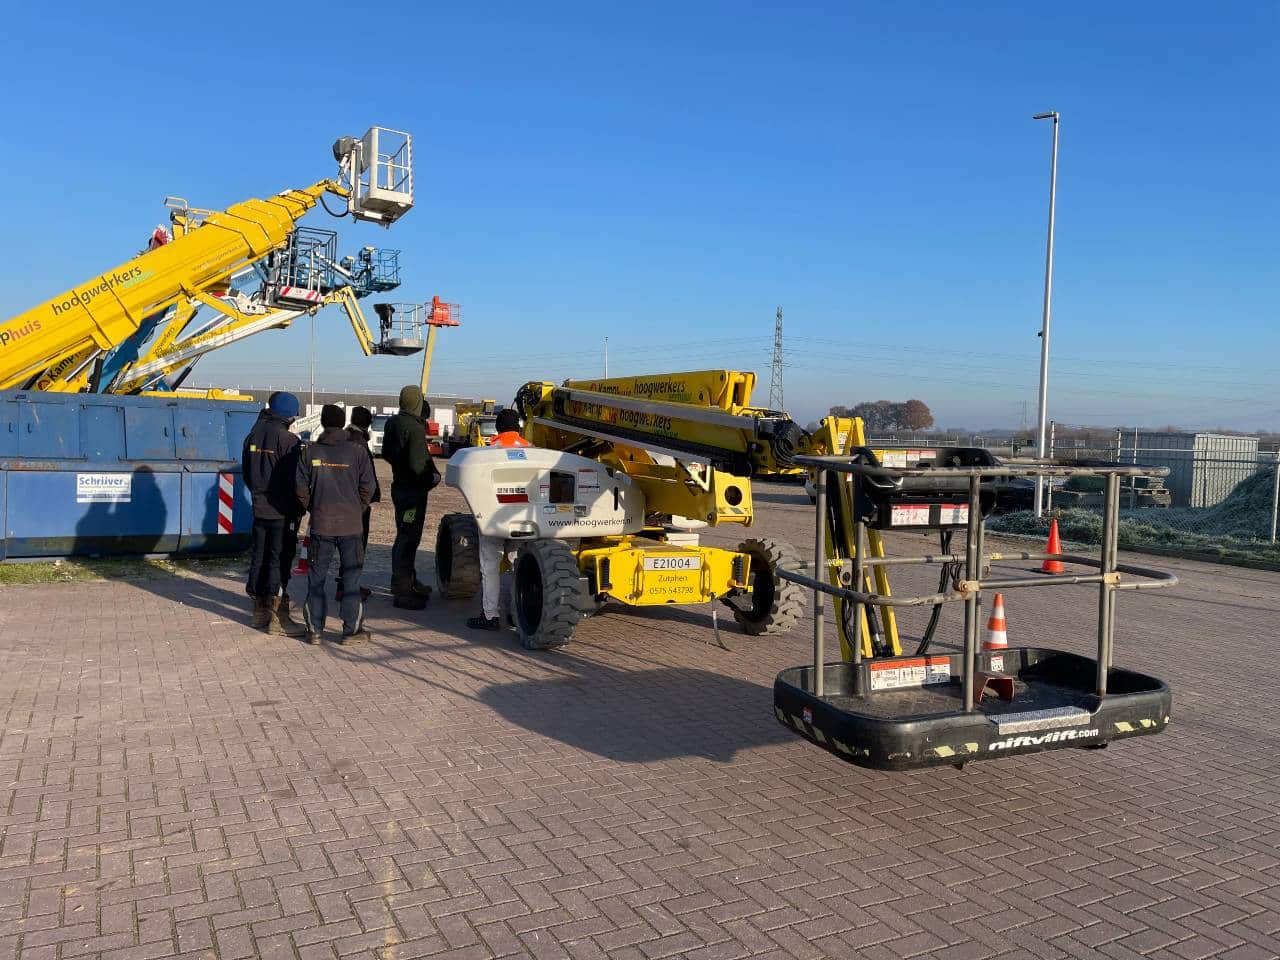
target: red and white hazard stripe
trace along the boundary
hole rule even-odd
[[[218,533],[224,535],[230,535],[233,530],[234,484],[234,475],[230,473],[219,473],[218,500]]]
[[[277,295],[277,299],[299,301],[311,303],[320,303],[322,295],[318,290],[291,286],[282,286]]]

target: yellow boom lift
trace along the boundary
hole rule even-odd
[[[572,462],[603,464],[607,476],[626,477],[615,489],[613,509],[639,491],[644,519],[635,532],[596,537],[548,538],[532,531],[513,563],[513,615],[524,646],[541,650],[567,643],[579,618],[594,612],[608,599],[631,606],[726,603],[746,633],[785,633],[801,615],[801,594],[775,573],[779,564],[797,562],[789,545],[771,539],[747,538],[734,550],[700,544],[697,528],[734,524],[749,528],[753,519],[750,476],[763,466],[786,464],[803,433],[785,414],[765,414],[750,406],[753,373],[714,370],[564,383],[528,382],[514,400],[524,420],[524,434],[534,447],[573,455]],[[478,585],[477,519],[489,506],[475,501],[471,513],[444,516],[437,534],[437,571],[445,597],[471,597]],[[564,510],[567,524],[590,509],[581,496],[557,503],[557,470],[545,478],[528,469],[529,479],[514,494],[502,486],[493,487],[496,505],[527,496],[534,516]],[[467,449],[450,461],[448,475],[457,477],[467,459],[484,459],[488,453]],[[597,479],[592,479],[591,499],[599,501]]]
[[[0,389],[73,390],[139,392],[185,368],[207,352],[263,330],[287,325],[296,317],[330,303],[340,304],[348,314],[364,353],[412,353],[423,348],[418,331],[384,328],[381,340],[373,339],[355,297],[379,289],[372,250],[362,251],[362,260],[337,261],[332,232],[300,229],[297,222],[329,193],[342,199],[345,209],[333,215],[390,226],[413,207],[412,137],[398,131],[373,126],[362,138],[342,137],[332,147],[339,175],[264,200],[250,199],[220,211],[195,210],[171,197],[172,238],[159,229],[147,251],[0,324]],[[258,270],[263,288],[250,296],[236,291],[236,280]],[[199,308],[212,310],[215,320],[191,329]],[[360,288],[362,270],[370,282]]]

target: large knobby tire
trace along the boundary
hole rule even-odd
[[[566,645],[584,612],[584,603],[576,560],[568,545],[561,540],[532,540],[522,544],[514,565],[513,580],[512,613],[522,645],[529,650],[546,650]]]
[[[797,555],[789,545],[780,541],[752,538],[740,544],[739,551],[750,556],[749,595],[752,603],[749,611],[733,606],[735,620],[748,635],[761,635],[785,632],[793,627],[801,617],[803,606],[803,592],[799,586],[778,576],[776,571],[780,565],[794,569],[799,563]]]
[[[477,595],[481,587],[481,571],[479,555],[479,534],[475,519],[469,514],[454,513],[443,516],[437,530],[435,553],[436,572],[441,595],[447,599],[469,599]]]

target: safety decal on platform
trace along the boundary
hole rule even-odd
[[[891,509],[891,525],[896,526],[928,526],[930,509],[928,505],[893,505]]]
[[[951,681],[950,660],[949,656],[934,656],[882,662],[872,662],[869,666],[872,690],[886,690],[937,684],[947,684]]]

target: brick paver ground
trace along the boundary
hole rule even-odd
[[[375,644],[354,650],[266,638],[245,627],[245,599],[234,577],[4,588],[0,598],[0,958],[143,957],[581,958],[1058,957],[1264,958],[1280,956],[1280,667],[1272,630],[1280,604],[1280,575],[1170,561],[1184,581],[1174,590],[1121,600],[1118,662],[1144,667],[1175,686],[1175,721],[1167,733],[1094,751],[1064,751],[902,775],[859,770],[790,735],[772,718],[770,684],[777,671],[807,658],[807,623],[785,638],[747,638],[726,627],[717,646],[706,611],[614,612],[583,624],[573,645],[555,654],[524,653],[509,636],[470,635],[465,605],[441,605],[404,617],[384,596],[389,524],[380,511],[372,557],[379,594],[369,606]],[[1011,641],[1088,648],[1094,594],[1076,588],[1008,596]],[[809,544],[811,512],[791,487],[758,487],[759,532]],[[434,500],[430,529],[451,491]]]

